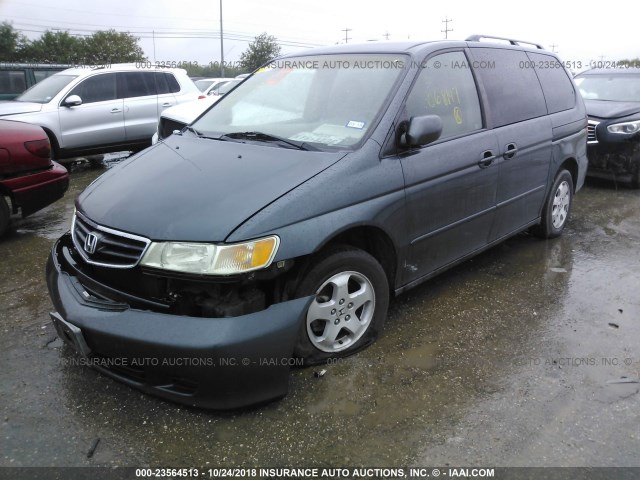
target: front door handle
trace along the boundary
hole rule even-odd
[[[486,168],[490,166],[494,161],[496,157],[495,156],[493,152],[494,151],[488,150],[482,153],[482,158],[478,163],[481,169],[482,168]]]
[[[505,148],[505,152],[503,154],[504,159],[507,160],[513,158],[516,154],[518,150],[517,144],[513,143],[509,143],[511,144],[507,144]]]
[[[167,102],[165,103],[163,103],[162,106],[164,107],[168,107],[172,106],[172,104]]]
[[[120,113],[122,110],[118,108],[113,108],[112,110],[111,108],[111,113]]]

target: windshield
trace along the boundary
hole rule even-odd
[[[192,126],[204,135],[218,138],[223,135],[247,132],[266,134],[293,141],[302,142],[319,146],[350,147],[362,140],[378,115],[393,86],[404,69],[405,57],[401,55],[363,54],[359,55],[336,55],[314,56],[280,59],[259,70],[236,89],[228,94],[198,120]],[[228,84],[220,90],[233,87]]]
[[[640,102],[640,75],[628,74],[595,74],[576,77],[575,81],[584,99],[591,100],[617,101],[624,102]]]
[[[26,91],[20,96],[15,99],[15,101],[41,103],[41,104],[48,103],[54,97],[77,76],[73,75],[65,75],[57,74],[49,77],[36,84]]]

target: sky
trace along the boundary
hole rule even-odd
[[[597,9],[590,3],[541,0],[533,2],[458,0],[454,2],[431,2],[416,0],[397,0],[388,3],[359,0],[327,0],[308,2],[289,0],[83,0],[0,0],[0,21],[8,21],[30,38],[35,38],[46,29],[68,30],[72,34],[88,35],[97,30],[113,28],[119,31],[127,31],[140,38],[140,44],[149,60],[206,63],[220,61],[220,1],[222,5],[225,62],[236,62],[251,40],[262,32],[275,36],[282,43],[282,53],[301,51],[317,46],[373,41],[436,40],[444,38],[445,19],[450,19],[448,37],[452,39],[463,39],[475,33],[519,39],[541,44],[544,48],[558,52],[564,61],[584,63],[640,57],[640,44],[634,40],[640,8],[632,3],[599,4]]]

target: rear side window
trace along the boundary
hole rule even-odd
[[[156,82],[155,73],[151,72],[126,72],[124,73],[120,73],[124,86],[124,97],[126,98],[156,95],[157,90],[156,87]]]
[[[473,48],[472,52],[478,68],[475,70],[482,80],[487,96],[490,114],[495,127],[511,124],[542,116],[547,114],[547,110],[544,96],[534,69],[528,67],[531,62],[523,51],[493,48]]]
[[[172,74],[168,73],[164,73],[166,79],[169,87],[169,92],[172,93],[176,93],[180,92],[180,85],[176,79]]]
[[[78,95],[82,100],[83,104],[114,100],[118,98],[116,84],[116,73],[107,73],[92,76],[83,81],[72,90],[68,95]]]
[[[430,58],[422,70],[407,99],[406,108],[409,117],[428,115],[437,115],[442,119],[443,129],[440,139],[464,134],[482,128],[482,116],[475,82],[466,57],[463,52],[448,52]]]
[[[154,77],[156,82],[157,93],[161,95],[171,93],[167,80],[167,76],[163,73],[154,73]]]
[[[570,109],[575,106],[575,91],[572,83],[564,67],[555,57],[548,55],[528,52],[527,54],[531,60],[530,64],[534,66],[542,87],[546,101],[548,113],[554,113]]]
[[[0,93],[5,93],[12,94],[21,93],[26,90],[26,73],[22,70],[0,70]]]

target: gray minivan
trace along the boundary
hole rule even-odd
[[[573,196],[585,179],[587,122],[584,104],[571,78],[555,54],[511,40],[508,44],[488,43],[473,36],[466,41],[348,44],[282,57],[262,67],[185,128],[102,175],[78,197],[71,230],[54,245],[47,267],[47,282],[56,311],[50,315],[62,339],[93,360],[93,367],[134,387],[181,403],[217,408],[234,408],[285,396],[292,357],[308,365],[351,354],[371,343],[382,330],[390,298],[529,227],[544,239],[560,235],[567,224]]]

